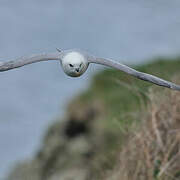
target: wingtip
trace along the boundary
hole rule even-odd
[[[170,87],[172,89],[178,91],[180,91],[180,86],[173,83]]]

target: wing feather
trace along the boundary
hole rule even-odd
[[[125,65],[118,62],[117,62],[110,60],[102,58],[93,58],[93,60],[89,62],[91,63],[95,63],[100,64],[114,68],[122,71],[135,77],[139,79],[153,83],[157,85],[165,87],[176,90],[180,91],[180,85],[175,84],[173,83],[160,78],[153,75],[141,72],[138,71]]]
[[[6,71],[16,68],[22,67],[22,66],[38,62],[42,61],[55,60],[60,60],[60,53],[56,52],[58,53],[51,53],[47,54],[47,53],[42,54],[38,54],[34,55],[21,57],[15,60],[4,62],[0,61],[0,72]]]

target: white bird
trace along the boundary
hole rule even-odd
[[[0,72],[7,71],[12,69],[21,67],[25,65],[34,63],[42,61],[55,60],[59,60],[63,69],[63,70],[68,76],[75,77],[81,76],[87,69],[90,63],[102,64],[103,65],[111,67],[124,72],[144,81],[148,81],[157,85],[176,90],[180,91],[180,85],[175,84],[157,77],[156,76],[141,72],[115,61],[108,59],[101,58],[90,55],[80,50],[66,50],[62,51],[58,49],[57,48],[58,52],[46,54],[47,53],[34,55],[19,58],[15,60],[11,61],[4,62],[0,61]]]

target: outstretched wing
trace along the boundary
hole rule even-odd
[[[139,79],[146,81],[148,81],[157,85],[166,87],[172,89],[180,91],[180,85],[177,85],[168,81],[164,80],[153,75],[151,75],[146,73],[140,72],[125,65],[121,64],[121,63],[106,59],[102,58],[92,58],[92,61],[90,58],[90,63],[95,63],[100,64],[114,68],[122,71],[133,76],[134,76]]]
[[[0,72],[10,70],[16,68],[22,67],[22,66],[38,62],[42,61],[55,60],[60,60],[60,53],[56,52],[58,53],[52,53],[46,54],[48,53],[33,55],[29,56],[25,56],[17,59],[15,60],[4,62],[0,61]]]

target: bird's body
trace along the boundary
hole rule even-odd
[[[74,51],[68,51],[64,52],[61,60],[61,64],[63,69],[66,74],[72,77],[78,77],[82,75],[86,70],[87,69],[89,64],[85,55],[81,52],[77,50],[72,50]]]
[[[66,50],[64,51],[58,50],[59,52],[47,54],[43,54],[33,55],[27,57],[23,57],[13,61],[1,62],[0,63],[0,72],[5,71],[12,69],[21,67],[25,65],[30,64],[37,62],[43,61],[54,60],[59,60],[63,69],[64,72],[69,76],[74,77],[78,77],[82,75],[87,69],[90,63],[92,63],[101,64],[106,66],[111,67],[124,72],[144,81],[148,81],[157,85],[166,87],[171,89],[178,90],[180,91],[180,86],[152,75],[146,73],[140,72],[134,69],[115,61],[107,59],[102,58],[98,58],[88,54],[80,50],[72,49],[74,50]]]

